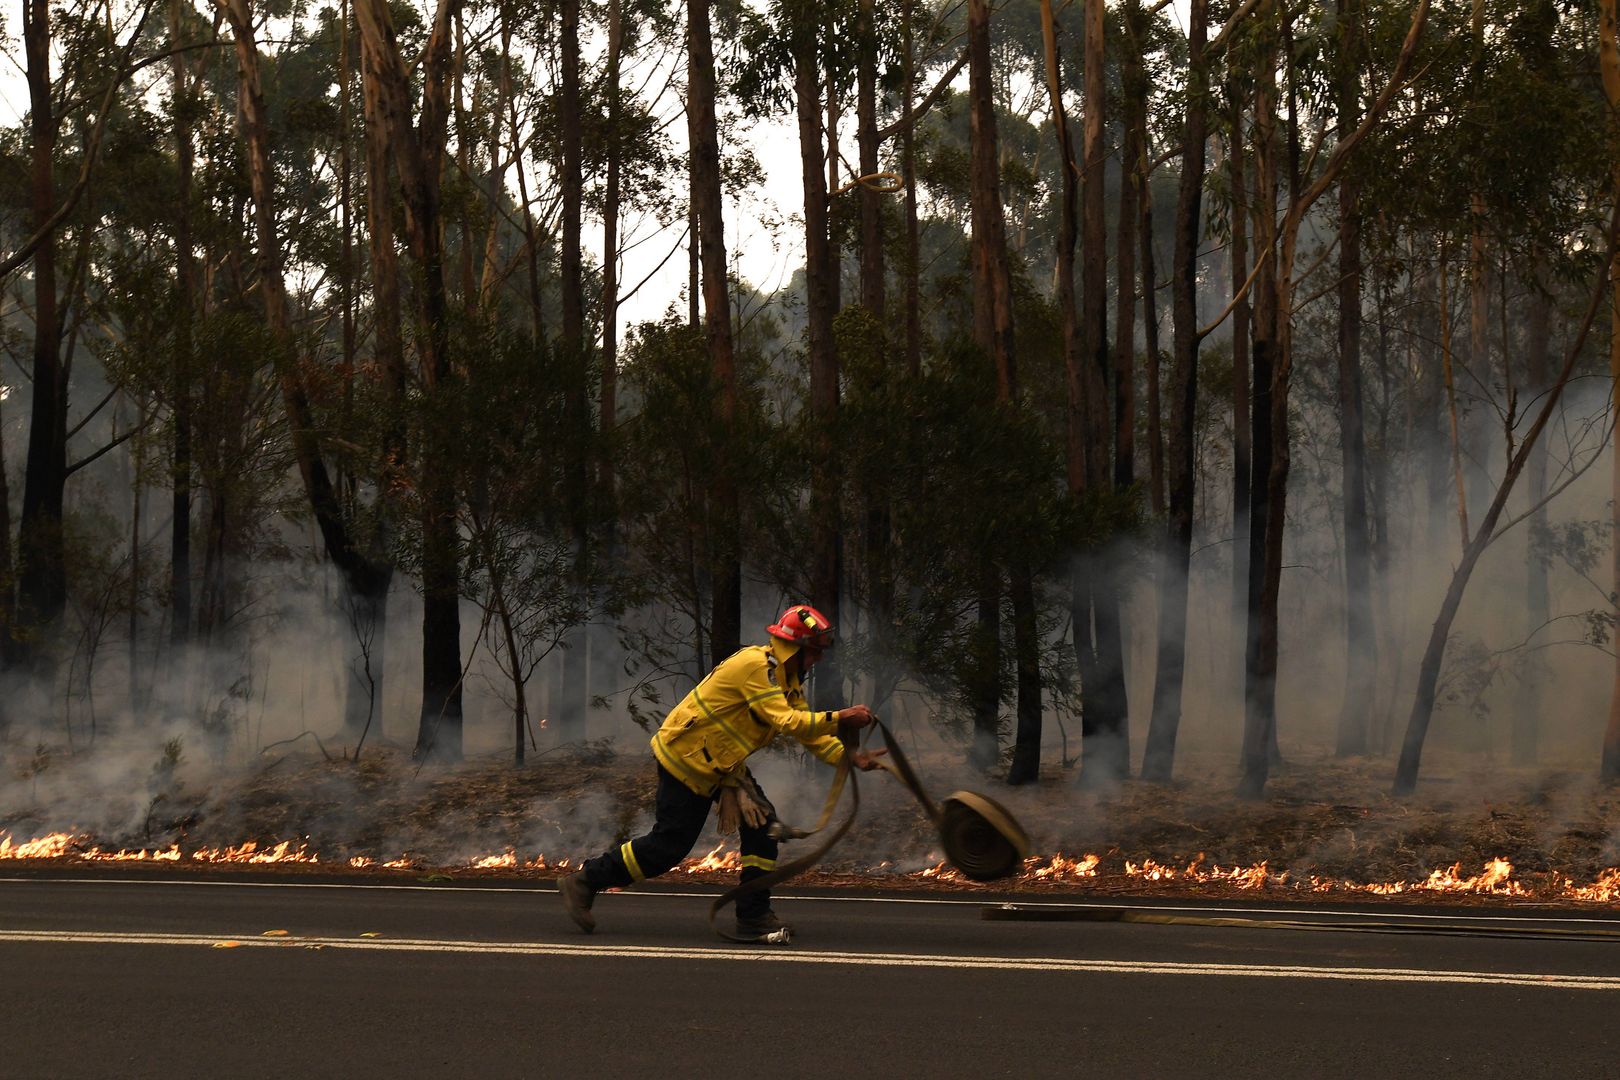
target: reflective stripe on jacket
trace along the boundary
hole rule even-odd
[[[672,710],[651,741],[653,752],[662,766],[696,793],[710,796],[719,785],[737,783],[749,755],[769,744],[778,732],[791,736],[824,761],[835,764],[843,757],[843,744],[836,738],[837,724],[834,712],[810,712],[801,681],[787,677],[784,664],[800,647],[773,637],[768,644],[745,647],[721,663]]]

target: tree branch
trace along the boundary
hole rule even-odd
[[[935,85],[916,105],[897,121],[879,130],[878,137],[880,141],[887,140],[915,123],[923,117],[946,91],[950,84],[966,65],[969,57],[965,48],[952,65],[942,76]]]
[[[1215,37],[1205,48],[1205,56],[1208,60],[1226,47],[1227,40],[1236,28],[1240,21],[1251,14],[1259,0],[1246,0],[1243,4],[1232,14]]]
[[[112,387],[100,402],[81,419],[79,423],[67,432],[67,438],[71,439],[81,431],[116,395],[122,388],[122,383]]]
[[[149,0],[142,8],[136,25],[121,53],[118,75],[111,82],[104,96],[92,129],[79,175],[63,202],[13,254],[0,262],[0,281],[30,259],[38,248],[73,211],[88,187],[100,150],[107,121],[116,99],[118,90],[135,69],[129,63],[129,57],[139,39],[153,6]]]
[[[1266,260],[1264,252],[1254,266],[1241,286],[1216,318],[1197,332],[1197,339],[1201,341],[1221,325],[1230,315],[1249,292]]]
[[[119,446],[144,429],[146,423],[144,422],[117,436],[110,442],[83,459],[67,466],[64,476],[71,476],[81,469],[91,464],[112,450]]]

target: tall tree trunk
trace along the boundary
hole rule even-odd
[[[487,207],[483,220],[484,236],[481,268],[477,290],[477,309],[482,312],[494,311],[499,301],[499,295],[505,284],[501,255],[502,226],[506,224],[506,171],[513,163],[514,155],[506,152],[502,133],[513,92],[511,39],[513,34],[511,4],[503,1],[498,7],[497,24],[500,40],[493,108],[485,105],[479,110],[488,116],[488,137],[489,171],[482,185]]]
[[[420,119],[413,126],[409,79],[387,7],[383,0],[357,0],[355,7],[362,43],[363,82],[368,96],[374,94],[391,158],[398,172],[409,247],[419,275],[416,309],[420,376],[424,392],[430,395],[446,387],[451,378],[440,186],[449,108],[450,30],[455,14],[455,0],[440,0],[421,65],[423,89]],[[456,433],[435,430],[424,433],[419,484],[423,538],[423,691],[415,756],[454,759],[462,754],[462,687],[460,641],[459,538],[457,524],[457,495],[449,465]]]
[[[702,325],[701,303],[702,299],[701,227],[696,190],[696,179],[695,172],[689,163],[688,187],[691,194],[688,200],[688,325],[695,330]]]
[[[988,0],[968,0],[968,30],[971,157],[970,178],[975,341],[994,366],[998,407],[1009,411],[1017,407],[1018,387],[1014,347],[1011,285],[999,175],[999,144],[994,104],[990,44],[990,9]],[[1018,675],[1017,726],[1009,783],[1032,781],[1038,772],[1041,728],[1039,674],[1030,568],[1016,555],[1010,565],[1015,657]],[[975,716],[975,759],[985,765],[998,742],[1000,683],[999,573],[994,567],[995,555],[988,553],[979,603],[979,683]]]
[[[582,237],[583,215],[583,110],[580,63],[580,0],[561,0],[561,99],[560,103],[562,227],[560,260],[562,315],[560,347],[568,380],[567,399],[571,447],[567,470],[568,515],[574,548],[572,585],[578,610],[588,612],[591,550],[588,513],[591,424],[589,401],[589,367],[585,331]],[[562,681],[552,701],[552,715],[561,741],[578,740],[586,735],[588,696],[588,621],[569,630],[563,640]]]
[[[68,401],[67,373],[61,357],[62,322],[58,304],[56,273],[56,242],[54,234],[45,236],[33,254],[34,286],[33,396],[17,554],[18,614],[25,627],[44,627],[60,617],[67,597],[63,527]],[[56,208],[54,157],[59,121],[55,111],[50,61],[52,32],[49,0],[26,0],[22,11],[29,107],[30,196],[32,229],[46,230]]]
[[[1620,186],[1620,121],[1615,118],[1620,109],[1620,37],[1617,33],[1616,0],[1600,0],[1600,64],[1603,84],[1610,111],[1608,145],[1614,183]],[[1605,781],[1620,780],[1620,653],[1617,652],[1614,687],[1601,757],[1600,774]],[[1620,277],[1612,252],[1608,270],[1612,281],[1609,354],[1611,379],[1611,416],[1620,416]],[[1615,588],[1620,591],[1620,440],[1616,440],[1612,509],[1614,532],[1612,571]],[[1615,204],[1620,208],[1620,187],[1616,186]]]
[[[1039,657],[1038,616],[1035,598],[1033,571],[1022,554],[1013,553],[1009,570],[1009,596],[1013,617],[1016,694],[1016,723],[1013,754],[1006,781],[1013,785],[1035,782],[1039,777],[1043,720],[1042,703],[1042,680]]]
[[[1418,0],[1407,36],[1389,81],[1353,132],[1340,140],[1307,189],[1303,190],[1297,163],[1298,110],[1294,108],[1291,61],[1289,130],[1290,162],[1290,200],[1275,243],[1267,257],[1276,261],[1269,317],[1274,332],[1270,398],[1270,466],[1265,478],[1266,513],[1255,517],[1257,530],[1263,520],[1262,572],[1244,744],[1244,773],[1239,793],[1252,799],[1262,795],[1270,767],[1277,758],[1275,703],[1278,643],[1278,610],[1286,513],[1287,484],[1291,460],[1288,433],[1288,398],[1293,358],[1292,339],[1295,286],[1294,270],[1299,233],[1312,206],[1338,178],[1355,147],[1386,110],[1395,93],[1402,89],[1426,23],[1429,0]],[[1291,29],[1285,20],[1283,41],[1291,41]],[[1261,163],[1262,187],[1266,170],[1264,154]]]
[[[1278,611],[1287,484],[1290,460],[1288,440],[1288,392],[1292,366],[1292,313],[1294,306],[1294,269],[1299,233],[1312,206],[1338,178],[1352,152],[1402,89],[1426,23],[1429,0],[1419,0],[1407,35],[1389,81],[1353,132],[1341,139],[1306,189],[1295,162],[1290,162],[1290,201],[1279,231],[1274,212],[1265,216],[1266,251],[1263,258],[1272,264],[1272,289],[1265,318],[1257,316],[1258,327],[1273,333],[1269,412],[1270,466],[1264,478],[1266,513],[1255,515],[1255,529],[1263,532],[1262,577],[1255,624],[1250,641],[1252,658],[1245,726],[1243,773],[1239,794],[1255,799],[1262,794],[1276,750],[1275,696],[1278,635]],[[1259,168],[1262,207],[1274,199],[1269,105],[1256,109],[1261,154]],[[1290,150],[1297,144],[1298,109],[1290,108]],[[1259,99],[1270,99],[1269,79],[1262,79]],[[1257,386],[1260,335],[1256,332]],[[1256,460],[1260,457],[1261,440],[1256,438]],[[1292,38],[1285,25],[1284,41]]]
[[[1252,335],[1251,463],[1245,633],[1245,715],[1240,793],[1256,799],[1262,794],[1269,774],[1271,742],[1274,736],[1275,640],[1266,640],[1266,604],[1265,549],[1271,514],[1269,477],[1273,470],[1276,439],[1287,439],[1286,426],[1280,433],[1273,430],[1274,357],[1279,319],[1277,311],[1276,222],[1277,208],[1275,41],[1269,38],[1258,59],[1254,111],[1256,194],[1254,208],[1256,252],[1260,266],[1255,285]],[[1271,23],[1277,17],[1274,2],[1266,0],[1256,17]]]
[[[838,130],[841,113],[841,102],[839,98],[839,81],[830,69],[823,83],[826,100],[826,118],[825,135],[826,191],[830,201],[842,186],[839,170],[840,159]],[[829,308],[834,316],[843,309],[842,286],[843,259],[840,238],[830,227],[830,206],[829,202],[828,261],[831,271],[828,281]],[[834,41],[839,32],[831,5],[825,9],[824,38],[829,43]]]
[[[723,212],[715,102],[715,83],[708,0],[688,0],[688,125],[694,209],[698,222],[707,346],[721,390],[716,419],[725,444],[729,448],[737,410],[737,387],[723,228]],[[712,657],[717,663],[741,647],[741,587],[739,501],[735,480],[724,464],[724,454],[713,503],[716,534],[712,539],[711,564],[712,581],[710,643]]]
[[[347,430],[354,421],[355,390],[357,371],[358,330],[355,308],[355,276],[354,249],[351,61],[349,0],[341,0],[338,12],[338,80],[339,96],[338,211],[340,239],[337,289],[341,311],[341,353],[342,403],[338,427]],[[339,464],[337,482],[347,505],[353,506],[357,494],[358,477]]]
[[[524,233],[531,334],[537,348],[543,347],[546,340],[546,327],[541,279],[541,240],[536,228],[528,190],[523,139],[520,132],[516,95],[509,95],[507,99],[507,122],[510,130],[511,158],[515,166]]]
[[[865,485],[864,553],[874,686],[873,705],[884,706],[895,678],[892,659],[893,574],[890,556],[890,493],[886,484],[876,480]],[[887,392],[891,351],[886,315],[886,274],[881,200],[885,197],[867,181],[859,187],[861,222],[860,259],[860,301],[883,333],[877,344],[880,352],[872,369],[872,391],[881,399]],[[877,121],[878,90],[877,79],[878,43],[875,24],[875,0],[860,0],[857,111],[860,173],[863,178],[875,176],[879,169],[880,136]]]
[[[467,51],[464,21],[458,15],[453,22],[455,40],[452,63],[452,90],[451,103],[455,118],[455,129],[458,136],[456,146],[456,172],[471,182],[474,168],[472,156],[477,145],[465,99]],[[475,199],[463,200],[458,213],[460,285],[460,295],[463,311],[470,313],[476,310],[479,296],[474,268],[474,217]],[[563,127],[568,125],[567,110],[564,109]]]
[[[1368,457],[1369,539],[1374,590],[1374,627],[1381,632],[1378,645],[1380,655],[1393,657],[1396,653],[1397,628],[1392,613],[1390,562],[1391,538],[1390,530],[1391,466],[1388,450]],[[1374,445],[1388,449],[1394,437],[1392,423],[1401,422],[1407,429],[1402,434],[1407,444],[1411,445],[1411,433],[1405,417],[1397,415],[1395,407],[1398,379],[1392,354],[1391,277],[1375,268],[1371,279],[1376,328],[1375,370],[1377,375],[1378,403],[1375,409]],[[1378,692],[1369,732],[1369,753],[1386,755],[1392,742],[1394,681],[1391,677]]]
[[[860,19],[858,29],[858,66],[857,115],[860,173],[862,178],[871,177],[878,173],[880,138],[877,123],[877,42],[875,25],[875,0],[860,0]],[[883,196],[869,181],[858,186],[860,208],[860,302],[882,325],[885,313],[885,274],[881,203]]]
[[[1447,285],[1449,279],[1446,241],[1441,238],[1437,260],[1439,336],[1442,361],[1442,378],[1449,421],[1451,461],[1457,504],[1460,544],[1462,548],[1467,548],[1470,532],[1467,490],[1464,465],[1463,436],[1460,423],[1454,374],[1450,301]]]
[[[1107,267],[1104,182],[1106,149],[1104,8],[1103,0],[1084,0],[1084,166],[1081,177],[1082,231],[1081,309],[1082,313],[1082,391],[1087,422],[1084,452],[1087,496],[1106,498],[1114,479],[1113,465],[1122,447],[1115,446],[1108,399],[1110,363],[1107,333]],[[1117,580],[1112,553],[1094,548],[1077,558],[1071,588],[1071,607],[1082,687],[1083,783],[1106,786],[1124,778],[1129,772],[1129,741]]]
[[[1123,97],[1120,185],[1116,240],[1116,311],[1113,365],[1115,450],[1113,480],[1116,489],[1127,490],[1135,481],[1135,440],[1136,418],[1135,377],[1135,281],[1141,196],[1147,182],[1143,167],[1143,147],[1145,143],[1147,79],[1143,61],[1141,37],[1146,28],[1140,0],[1125,0],[1123,54],[1120,62]]]
[[[1527,464],[1528,502],[1532,509],[1528,525],[1530,550],[1526,563],[1525,621],[1527,637],[1536,634],[1550,620],[1550,599],[1547,555],[1536,547],[1547,536],[1548,516],[1546,505],[1548,452],[1545,443],[1538,443]],[[1525,320],[1526,400],[1534,400],[1546,390],[1550,376],[1548,344],[1550,340],[1552,299],[1543,287],[1539,267],[1529,275],[1529,310]],[[1537,761],[1543,684],[1547,674],[1539,660],[1532,660],[1530,670],[1523,675],[1511,726],[1512,760],[1523,765]]]
[[[195,264],[191,232],[191,214],[194,154],[192,125],[195,106],[186,54],[178,52],[172,59],[173,91],[172,104],[176,153],[175,232],[177,285],[174,370],[171,406],[173,411],[171,556],[170,563],[171,605],[171,644],[182,648],[189,642],[192,616],[190,544],[191,540],[192,418],[192,324],[196,303]],[[183,13],[190,9],[179,0],[172,0],[170,17],[171,39],[176,50],[183,47]]]
[[[1340,436],[1343,469],[1346,638],[1347,655],[1345,688],[1335,750],[1340,757],[1366,754],[1370,716],[1375,705],[1377,656],[1372,604],[1370,537],[1368,527],[1366,457],[1361,370],[1362,296],[1359,186],[1349,175],[1339,183],[1339,388]],[[1336,85],[1338,137],[1346,140],[1359,124],[1360,0],[1339,0],[1340,42]]]
[[[1288,160],[1288,215],[1277,241],[1275,280],[1276,298],[1271,307],[1274,329],[1270,400],[1271,463],[1267,476],[1255,478],[1268,487],[1259,614],[1257,672],[1262,685],[1255,697],[1264,715],[1266,742],[1264,750],[1269,770],[1281,764],[1276,707],[1276,686],[1280,645],[1280,593],[1286,523],[1286,497],[1292,459],[1289,405],[1293,352],[1292,348],[1295,246],[1301,182],[1299,120],[1293,53],[1293,11],[1283,8],[1283,47],[1287,62],[1288,111],[1286,129]],[[1245,793],[1255,798],[1262,792],[1266,777],[1262,776],[1258,787],[1251,786],[1255,778],[1246,768]]]
[[[623,46],[623,0],[609,0],[606,82],[608,135],[603,217],[602,360],[599,413],[599,424],[604,437],[599,481],[603,497],[612,505],[615,482],[611,435],[616,424],[617,401],[619,220],[622,193],[621,164],[623,149],[620,127],[622,123],[622,89],[620,83],[620,69]]]
[[[1477,188],[1470,193],[1468,213],[1470,234],[1468,260],[1469,306],[1470,311],[1468,365],[1476,385],[1489,386],[1493,380],[1489,355],[1489,305],[1489,242],[1487,234],[1487,206],[1484,193]],[[1478,503],[1489,479],[1480,464],[1485,459],[1484,444],[1490,433],[1481,422],[1468,423],[1465,416],[1466,427],[1460,433],[1461,445],[1469,447],[1464,486],[1459,489],[1463,503]],[[1473,0],[1470,24],[1473,54],[1468,78],[1474,89],[1484,85],[1485,63],[1485,0]],[[1467,544],[1467,530],[1464,526],[1463,546]],[[1468,498],[1469,487],[1476,493]]]
[[[905,260],[904,264],[906,369],[910,378],[915,379],[921,374],[920,246],[915,154],[915,119],[912,115],[916,93],[916,64],[913,24],[916,0],[904,0],[903,25],[903,110],[908,118],[902,129],[902,164],[905,195]]]
[[[1237,299],[1232,314],[1233,503],[1233,555],[1232,570],[1233,622],[1247,627],[1249,606],[1248,591],[1251,538],[1253,434],[1250,404],[1251,390],[1251,292]],[[1243,93],[1235,79],[1227,83],[1231,130],[1227,147],[1233,205],[1231,216],[1230,289],[1237,298],[1250,274],[1249,231],[1252,209],[1249,198],[1244,127],[1246,111]],[[1247,680],[1246,634],[1238,638],[1244,656],[1242,668]]]
[[[301,366],[291,354],[293,346],[283,273],[283,259],[276,221],[274,179],[267,114],[262,91],[253,16],[247,0],[223,0],[220,5],[232,26],[239,72],[239,119],[248,161],[259,269],[259,288],[269,329],[282,355],[277,357],[283,400],[289,423],[294,456],[328,556],[341,573],[350,596],[360,602],[386,592],[392,565],[371,560],[357,545],[345,522],[339,498],[323,460],[313,425],[308,389],[302,381]],[[222,494],[215,491],[210,500],[210,543],[206,559],[216,573],[220,562],[219,548],[225,503]],[[351,698],[349,708],[356,708],[357,699]]]
[[[1175,252],[1172,279],[1172,312],[1174,328],[1169,466],[1170,510],[1160,584],[1158,646],[1153,710],[1142,768],[1142,779],[1165,783],[1171,779],[1181,715],[1186,654],[1188,582],[1196,487],[1196,418],[1199,334],[1197,322],[1198,248],[1202,232],[1202,197],[1207,119],[1204,103],[1207,75],[1203,55],[1207,26],[1207,0],[1191,0],[1188,41],[1189,85],[1183,141],[1181,179],[1175,223]]]
[[[1107,264],[1105,211],[1106,125],[1104,81],[1105,55],[1103,0],[1083,0],[1084,95],[1083,166],[1081,171],[1082,237],[1081,299],[1082,353],[1082,387],[1087,413],[1085,452],[1088,487],[1100,492],[1108,487],[1111,465],[1107,383],[1110,366],[1107,333]]]
[[[609,0],[608,35],[605,63],[607,136],[603,215],[602,314],[602,346],[596,451],[598,499],[604,524],[598,555],[610,576],[621,557],[616,490],[616,448],[617,402],[620,235],[619,224],[623,191],[622,162],[624,150],[621,63],[624,46],[623,0]],[[601,633],[591,642],[592,670],[590,698],[600,695],[600,683],[616,690],[614,673],[622,667],[622,653],[615,635]]]
[[[408,379],[403,340],[401,286],[394,230],[394,209],[397,202],[390,176],[390,143],[379,95],[373,86],[366,87],[361,99],[365,139],[367,253],[369,258],[373,356],[383,384],[389,414],[386,423],[386,468],[403,468],[406,451],[405,395]],[[343,734],[358,747],[384,689],[383,643],[386,636],[387,599],[395,568],[388,553],[395,528],[394,516],[386,505],[381,508],[379,541],[366,560],[370,572],[345,575],[346,606],[352,637]],[[378,478],[379,498],[385,499],[394,478],[385,474]]]
[[[387,589],[392,577],[391,568],[364,598],[344,584],[347,629],[353,647],[348,661],[343,728],[343,738],[354,743],[356,756],[380,703]],[[357,331],[355,312],[352,204],[353,190],[351,142],[351,88],[350,3],[344,0],[339,9],[340,175],[339,202],[342,239],[339,274],[342,309],[342,337],[345,407],[345,421],[351,413],[356,375]],[[346,485],[341,472],[338,484],[352,513],[357,478],[350,477]],[[375,336],[384,335],[379,318]],[[396,302],[394,332],[398,332]]]
[[[1140,218],[1141,272],[1147,407],[1146,433],[1149,445],[1149,484],[1150,506],[1155,517],[1162,516],[1166,511],[1163,415],[1160,375],[1161,366],[1157,295],[1157,279],[1154,234],[1153,199],[1148,171],[1149,141],[1145,136],[1141,143],[1139,171],[1143,179],[1140,189],[1139,212]],[[1139,105],[1142,115],[1146,115],[1148,102],[1145,97]]]
[[[14,572],[9,481],[4,449],[3,420],[0,420],[0,573],[3,577],[0,587],[0,670],[10,666],[15,658],[16,593],[12,585]],[[0,737],[8,731],[11,717],[11,708],[8,702],[0,697]]]
[[[814,458],[810,496],[811,538],[810,601],[836,625],[840,622],[839,598],[842,569],[839,484],[834,442],[839,406],[839,361],[833,335],[837,267],[829,234],[829,161],[836,161],[836,153],[829,155],[830,126],[824,138],[821,98],[819,24],[811,17],[801,17],[794,20],[792,40],[806,238],[806,309],[810,379],[810,412],[814,428]],[[815,683],[816,708],[835,709],[842,698],[841,675],[825,658]]]
[[[1079,170],[1064,102],[1060,58],[1052,0],[1042,0],[1041,13],[1048,97],[1059,147],[1059,162],[1064,178],[1056,255],[1056,300],[1060,315],[1065,364],[1067,398],[1066,419],[1066,479],[1071,497],[1078,498],[1086,488],[1085,457],[1086,424],[1082,346],[1076,303],[1074,260],[1078,236]]]
[[[1074,262],[1079,230],[1080,173],[1065,107],[1060,55],[1052,0],[1042,0],[1041,12],[1048,97],[1059,149],[1059,159],[1064,178],[1057,250],[1057,301],[1060,311],[1066,375],[1066,479],[1071,499],[1080,500],[1088,489],[1087,448],[1091,423],[1087,390],[1090,378],[1077,312]],[[1071,580],[1071,605],[1075,621],[1074,636],[1076,652],[1082,660],[1089,654],[1090,626],[1081,622],[1090,616],[1085,584],[1077,565]]]
[[[969,9],[972,180],[972,234],[975,251],[975,309],[978,344],[994,361],[998,405],[1005,410],[1017,410],[1020,398],[1015,348],[1012,284],[999,175],[1000,147],[993,97],[990,58],[990,8],[988,0],[970,0]],[[1014,621],[1017,729],[1009,782],[1017,784],[1037,777],[1041,736],[1041,714],[1038,653],[1031,570],[1024,559],[1014,552],[1009,568],[1010,599]]]
[[[140,600],[143,573],[142,538],[145,497],[144,467],[145,444],[138,440],[127,454],[132,495],[131,502],[129,554],[130,575],[126,600],[127,608],[127,637],[128,693],[131,717],[134,727],[144,726],[145,704],[141,681],[140,636],[142,610]],[[144,401],[137,407],[141,423],[146,420],[147,408]],[[0,731],[5,721],[0,717]],[[4,456],[0,455],[0,467]]]

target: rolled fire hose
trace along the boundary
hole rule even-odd
[[[1029,838],[1013,816],[990,797],[972,791],[956,791],[937,805],[928,795],[888,725],[874,718],[888,752],[887,758],[876,758],[878,766],[893,775],[917,800],[938,831],[947,863],[973,881],[989,881],[1007,877],[1019,869],[1030,850]],[[839,732],[847,750],[839,764],[817,825],[809,831],[777,829],[779,837],[800,838],[821,834],[826,829],[847,782],[853,797],[848,815],[809,852],[722,894],[711,906],[710,925],[720,937],[733,942],[752,942],[722,930],[716,921],[720,911],[743,896],[774,887],[818,865],[852,827],[860,809],[859,786],[851,768],[851,751],[859,747],[857,731]]]

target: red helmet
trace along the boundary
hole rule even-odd
[[[834,627],[822,613],[807,605],[797,604],[786,608],[776,623],[766,627],[767,633],[782,640],[822,651],[832,646],[834,638]]]

